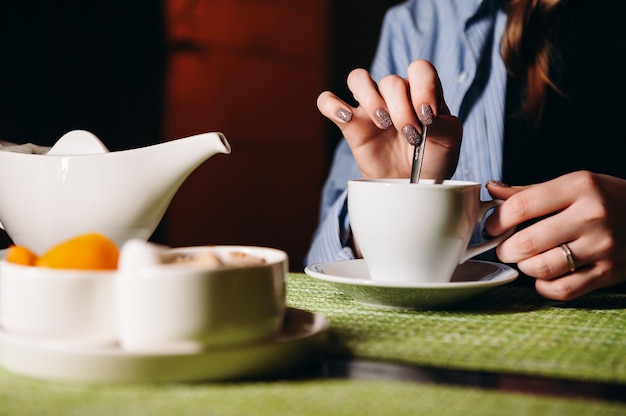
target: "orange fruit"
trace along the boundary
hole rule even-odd
[[[41,267],[71,269],[94,270],[112,270],[117,268],[119,251],[115,243],[105,236],[98,233],[87,233],[75,237],[60,243],[51,248],[36,260],[35,265]]]
[[[29,249],[23,246],[15,245],[11,245],[7,250],[5,260],[12,263],[17,264],[28,266],[32,266],[36,263],[37,255]]]

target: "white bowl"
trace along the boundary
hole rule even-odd
[[[113,271],[92,271],[56,269],[18,265],[1,260],[0,265],[0,325],[5,332],[28,338],[36,338],[66,345],[107,345],[116,342],[116,331],[114,315],[113,288]]]
[[[220,256],[233,252],[239,252],[264,259],[265,264],[244,266],[212,266],[182,263],[150,264],[149,243],[137,242],[146,245],[148,255],[142,255],[140,246],[135,250],[129,250],[128,243],[121,250],[120,265],[115,282],[115,296],[117,304],[118,335],[121,347],[125,350],[139,352],[191,352],[232,345],[244,345],[271,339],[281,327],[286,308],[285,297],[285,283],[288,270],[288,255],[280,250],[262,247],[240,246],[212,246],[169,249],[161,253],[161,257],[186,256],[214,253]],[[140,263],[147,258],[146,265]]]

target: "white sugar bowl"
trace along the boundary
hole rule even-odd
[[[285,252],[272,248],[248,246],[203,246],[172,249],[137,240],[131,240],[124,245],[121,251],[118,271],[115,282],[116,313],[119,343],[124,350],[144,353],[157,352],[173,352],[192,353],[207,349],[254,343],[269,340],[280,330],[286,309],[285,286],[288,269],[288,258]]]

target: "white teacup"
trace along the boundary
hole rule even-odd
[[[356,243],[366,262],[373,280],[384,282],[400,282],[408,284],[448,282],[457,266],[469,259],[494,247],[511,233],[506,233],[488,241],[474,245],[468,246],[476,225],[481,222],[487,212],[503,202],[499,200],[480,201],[480,183],[450,180],[435,184],[432,180],[420,180],[418,184],[409,183],[408,179],[375,179],[371,180],[353,180],[348,182],[348,208],[350,224]]]

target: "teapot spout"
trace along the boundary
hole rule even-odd
[[[142,155],[142,160],[152,165],[151,170],[160,172],[155,176],[159,178],[164,189],[169,188],[176,190],[182,183],[198,166],[211,157],[217,154],[231,154],[231,147],[224,134],[220,132],[210,132],[164,142],[157,145],[147,147],[142,149],[151,153],[146,159]]]
[[[158,151],[164,155],[170,163],[177,160],[182,168],[187,167],[189,173],[210,157],[218,153],[227,154],[231,154],[231,147],[224,134],[220,132],[210,132],[173,140],[162,143],[155,147],[162,148]]]
[[[231,147],[223,133],[219,132],[210,132],[164,142],[151,146],[119,152],[114,152],[109,154],[136,153],[137,157],[133,157],[135,163],[140,163],[133,168],[137,175],[134,180],[128,179],[134,175],[124,175],[127,179],[119,178],[126,183],[118,188],[126,187],[134,201],[134,222],[150,222],[149,231],[146,235],[136,235],[136,237],[147,239],[155,229],[177,191],[189,175],[200,165],[211,157],[219,153],[226,154],[231,154]],[[142,166],[141,173],[136,171],[136,166]],[[132,189],[137,185],[139,189]]]

